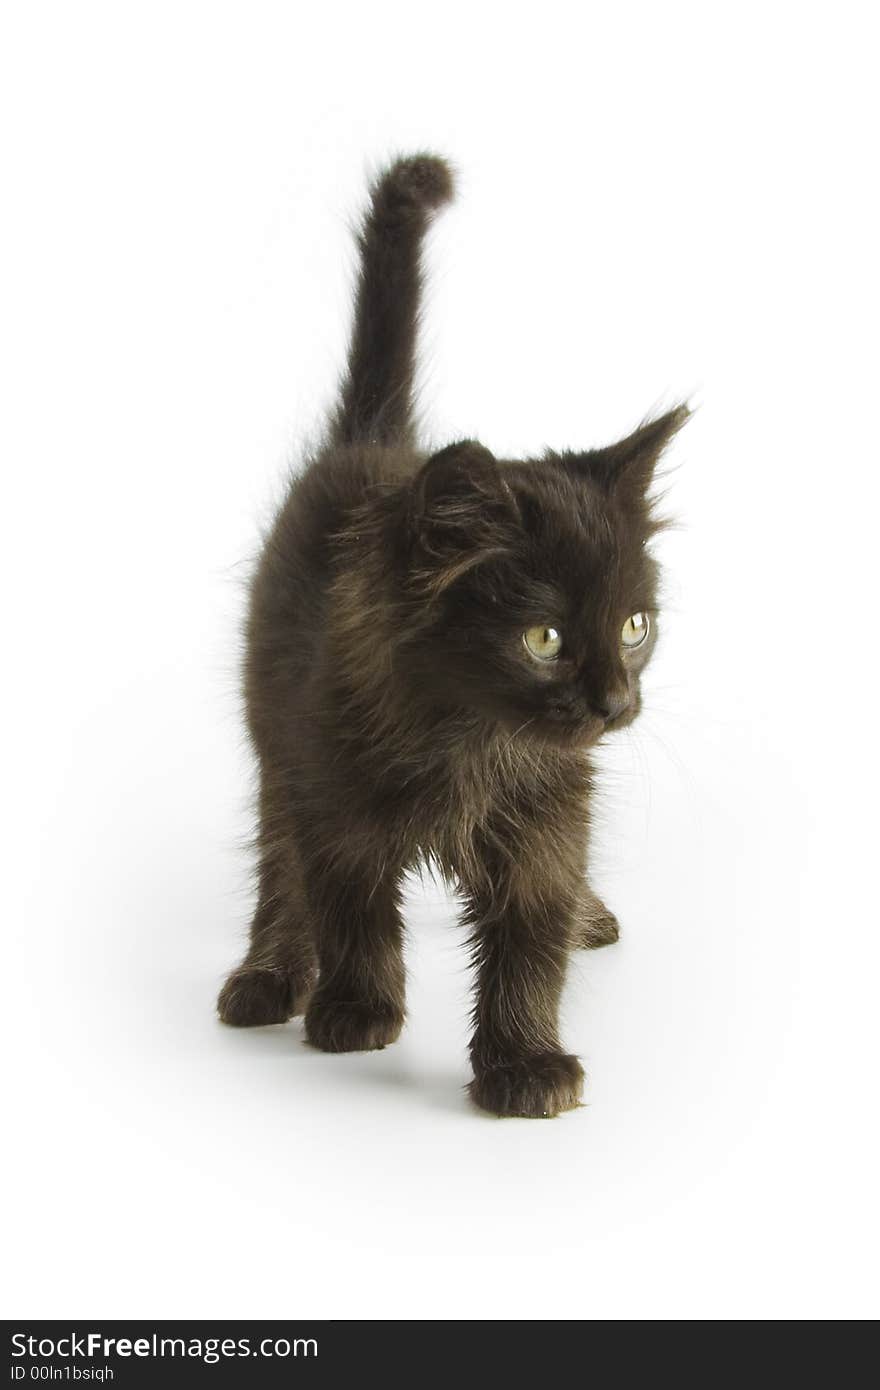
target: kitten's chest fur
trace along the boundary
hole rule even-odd
[[[586,834],[590,771],[586,756],[573,752],[564,756],[552,751],[545,754],[510,730],[486,726],[462,730],[454,741],[447,728],[440,736],[451,743],[445,754],[428,761],[416,771],[392,770],[374,784],[370,799],[374,805],[376,791],[386,787],[395,814],[383,820],[386,835],[393,825],[399,859],[411,865],[422,859],[435,863],[447,878],[478,877],[478,867],[499,858],[527,869],[533,860],[536,844],[543,844],[547,858],[554,858],[563,825],[570,832],[572,818],[581,823]]]

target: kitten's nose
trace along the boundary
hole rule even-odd
[[[598,701],[595,706],[596,712],[607,722],[613,721],[626,711],[630,703],[629,690],[625,687],[616,687],[606,693],[602,700]]]

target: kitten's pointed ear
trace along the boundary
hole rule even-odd
[[[436,587],[444,588],[456,578],[486,559],[505,552],[511,539],[511,529],[518,519],[516,503],[493,455],[476,441],[462,441],[444,449],[427,460],[414,479],[410,499],[410,523],[412,536],[422,561],[435,569]]]
[[[497,491],[500,482],[496,460],[491,452],[475,441],[466,440],[450,445],[428,459],[416,476],[413,491],[413,514],[416,520],[447,520],[467,509],[479,505],[481,499],[490,500]]]
[[[598,451],[589,458],[591,472],[610,490],[643,499],[651,484],[656,466],[662,453],[689,418],[689,408],[682,404],[658,418],[647,422],[617,444]]]

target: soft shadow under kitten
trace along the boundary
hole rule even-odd
[[[247,956],[222,987],[220,1018],[237,1027],[281,1023],[303,1010],[310,1044],[330,1052],[381,1048],[395,1041],[405,1020],[400,883],[406,869],[429,858],[462,894],[475,971],[471,1095],[478,1106],[501,1116],[551,1116],[579,1105],[583,1082],[582,1065],[559,1043],[558,1006],[570,950],[615,942],[618,922],[586,884],[586,853],[592,782],[588,751],[600,736],[629,724],[640,710],[640,677],[657,638],[656,569],[646,547],[657,526],[647,495],[656,461],[688,414],[681,406],[608,448],[500,460],[474,440],[461,440],[428,457],[413,436],[413,376],[420,289],[420,246],[432,215],[454,193],[450,167],[438,157],[401,158],[376,181],[360,234],[361,260],[353,334],[340,399],[322,446],[294,481],[263,550],[250,590],[245,681],[248,724],[259,764],[259,894]]]

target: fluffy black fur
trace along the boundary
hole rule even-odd
[[[328,1052],[377,1048],[395,1041],[405,1020],[400,883],[406,869],[427,857],[458,887],[471,937],[476,975],[471,1094],[478,1105],[499,1115],[550,1116],[579,1104],[583,1075],[579,1062],[560,1047],[557,1013],[569,950],[615,941],[618,924],[585,882],[591,775],[588,750],[601,735],[629,724],[640,710],[640,677],[657,637],[657,573],[647,547],[657,526],[648,495],[656,461],[688,414],[681,406],[610,447],[520,461],[498,459],[476,441],[460,441],[428,457],[413,440],[412,406],[422,240],[432,214],[452,197],[452,171],[438,157],[420,155],[398,161],[377,180],[360,235],[361,263],[353,337],[339,403],[324,444],[293,483],[260,559],[251,590],[245,683],[249,727],[260,768],[259,895],[247,956],[220,992],[219,1014],[230,1025],[276,1024],[305,1009],[307,1038]]]

